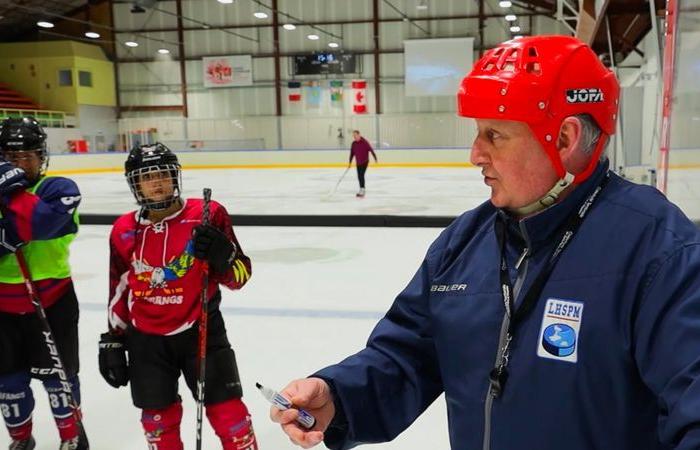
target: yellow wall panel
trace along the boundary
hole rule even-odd
[[[75,70],[74,79],[77,85],[77,103],[83,105],[116,106],[114,70],[113,65],[110,61],[101,61],[80,57],[75,57]],[[91,73],[92,83],[91,87],[80,86],[78,82],[79,76],[79,71],[86,71]]]
[[[64,111],[70,114],[77,114],[78,104],[108,106],[116,106],[113,64],[108,60],[99,46],[85,43],[68,41],[45,41],[36,42],[0,44],[0,81],[9,84],[12,88],[33,100],[45,109]],[[92,87],[79,87],[79,70],[92,72]],[[72,75],[72,86],[59,86],[59,70],[70,70]]]

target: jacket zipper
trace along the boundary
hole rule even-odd
[[[490,382],[486,396],[484,410],[484,423],[483,450],[490,450],[491,444],[491,421],[493,401],[494,401],[498,394],[498,390],[494,383]],[[510,322],[508,313],[505,313],[503,319],[500,333],[497,353],[494,367],[500,366],[503,360],[504,355],[504,351],[506,351],[507,333]]]
[[[492,415],[492,409],[494,400],[500,395],[500,387],[490,380],[486,396],[484,410],[484,433],[482,446],[482,450],[491,450]],[[506,309],[502,322],[494,367],[495,370],[505,362],[507,367],[507,361],[509,357],[511,337],[508,336],[508,329],[510,325],[510,315]],[[530,249],[531,247],[526,229],[521,221],[520,226],[521,233],[525,240],[526,246],[517,261],[515,267],[518,271],[518,277],[513,287],[515,300],[517,299],[527,274],[527,260],[530,255]]]

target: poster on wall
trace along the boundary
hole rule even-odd
[[[252,63],[252,59],[251,55],[237,55],[235,56],[207,57],[202,58],[204,86],[210,88],[244,86],[249,86],[253,84]]]
[[[353,98],[353,109],[354,113],[358,114],[362,114],[367,113],[366,98],[366,80],[352,80]]]
[[[309,81],[306,87],[306,98],[307,106],[314,108],[320,107],[321,101],[321,87],[318,81],[312,80],[314,81]]]

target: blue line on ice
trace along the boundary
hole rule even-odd
[[[348,319],[371,320],[377,320],[383,317],[386,312],[371,311],[331,310],[295,309],[293,308],[257,308],[235,307],[219,307],[224,315],[271,317],[304,318],[321,318]],[[92,303],[81,303],[80,308],[85,311],[106,311],[107,305]]]

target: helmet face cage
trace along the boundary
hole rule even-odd
[[[181,198],[181,166],[177,163],[173,164],[164,164],[142,167],[127,172],[126,176],[129,187],[137,202],[143,208],[149,210],[166,210]],[[147,175],[161,175],[160,182],[170,182],[172,187],[172,192],[167,198],[155,199],[148,198],[143,191],[142,186],[143,178]]]

